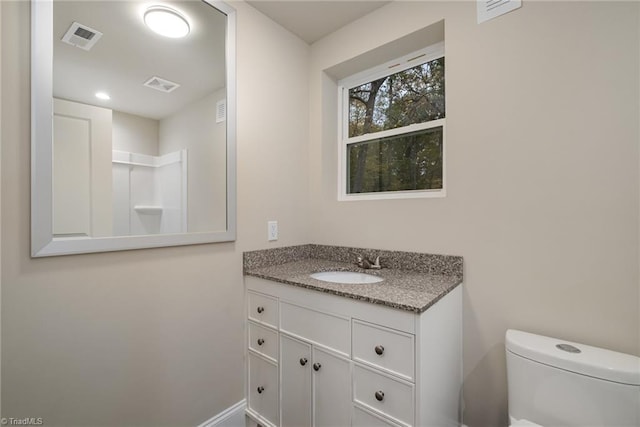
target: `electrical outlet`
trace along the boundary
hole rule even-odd
[[[273,241],[278,240],[278,222],[276,221],[268,221],[268,241]]]

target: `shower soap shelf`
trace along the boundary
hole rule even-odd
[[[163,210],[164,209],[160,206],[142,205],[136,205],[135,207],[134,205],[134,210],[140,214],[155,215],[161,215]]]

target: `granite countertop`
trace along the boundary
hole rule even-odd
[[[457,286],[462,283],[462,258],[456,256],[427,254],[319,245],[302,245],[291,247],[244,252],[244,274],[296,286],[414,312],[421,313],[427,309]],[[323,271],[349,271],[366,273],[384,278],[384,282],[369,284],[346,284],[326,282],[311,278],[310,274]],[[355,258],[354,253],[358,253],[373,259],[379,255],[383,268],[379,270],[363,269],[354,264]]]

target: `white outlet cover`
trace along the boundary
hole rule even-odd
[[[273,241],[278,240],[278,222],[276,221],[268,221],[268,241]]]

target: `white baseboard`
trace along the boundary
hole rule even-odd
[[[242,400],[202,423],[197,427],[245,427],[246,423],[245,419],[246,399]]]

